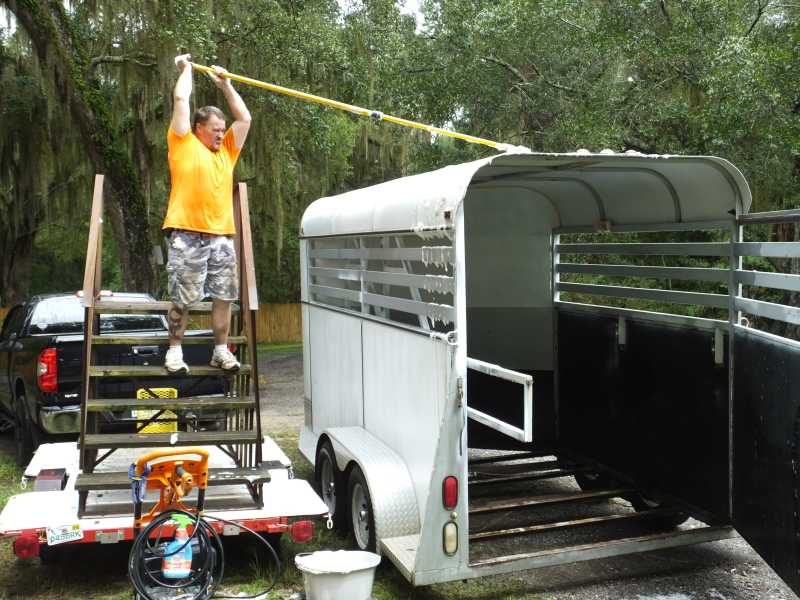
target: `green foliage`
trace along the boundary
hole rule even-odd
[[[226,65],[231,71],[382,111],[544,151],[572,151],[579,147],[664,153],[713,154],[728,158],[742,170],[752,187],[756,211],[797,206],[800,201],[800,29],[795,5],[743,0],[576,2],[569,0],[424,0],[425,25],[420,32],[393,0],[305,0],[299,3],[280,0],[182,0],[162,1],[71,0],[64,10],[73,34],[86,44],[75,60],[103,122],[95,134],[112,136],[108,165],[121,165],[130,157],[148,209],[135,226],[157,244],[169,190],[165,133],[171,113],[171,91],[176,75],[172,59],[178,52],[191,52],[198,63]],[[488,149],[380,124],[237,84],[255,119],[235,177],[248,183],[260,296],[268,301],[291,301],[299,298],[297,233],[303,210],[317,198],[397,177],[492,154]],[[5,254],[23,234],[34,236],[32,278],[34,289],[74,287],[85,250],[92,175],[85,147],[21,27],[0,33],[0,114],[5,126],[0,136],[0,219],[6,232]],[[225,104],[216,89],[203,76],[195,75],[195,105]],[[108,267],[114,285],[121,281],[118,267]],[[788,232],[772,228],[772,239],[787,239]]]

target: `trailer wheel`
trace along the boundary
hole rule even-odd
[[[34,439],[30,421],[27,416],[25,408],[25,400],[24,396],[19,396],[15,402],[15,425],[14,429],[15,449],[15,456],[17,465],[22,467],[26,466],[29,462],[35,449],[34,444]]]
[[[353,535],[359,549],[374,552],[376,548],[376,541],[374,517],[374,512],[368,487],[364,476],[359,466],[354,466],[350,474],[348,482],[348,496],[350,504],[350,512]]]
[[[618,486],[618,482],[610,475],[603,473],[576,473],[574,476],[576,482],[583,492],[588,492],[612,489]]]
[[[330,442],[326,441],[321,444],[317,454],[315,465],[315,479],[319,493],[328,508],[335,528],[341,532],[347,532],[345,488],[343,477],[337,466],[334,451]]]
[[[641,512],[665,508],[669,508],[669,506],[641,492],[637,492],[625,497],[637,512]],[[672,530],[688,520],[689,515],[677,509],[675,513],[652,517],[649,522],[659,529],[664,530]]]

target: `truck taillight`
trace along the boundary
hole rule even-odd
[[[46,348],[39,354],[37,366],[37,380],[40,390],[44,392],[56,392],[58,389],[57,374],[58,376],[57,357],[57,350],[54,348]]]
[[[233,354],[235,354],[237,350],[237,348],[236,344],[228,343],[227,346],[228,350]]]
[[[300,521],[297,521],[291,524],[289,528],[293,542],[303,543],[312,539],[314,535],[314,522],[307,520]]]
[[[458,500],[458,481],[456,477],[452,476],[448,476],[443,480],[442,489],[442,500],[445,509],[452,510],[457,506]]]

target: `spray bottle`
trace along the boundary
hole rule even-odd
[[[168,543],[165,549],[165,556],[162,562],[162,573],[165,578],[172,579],[182,579],[191,576],[192,558],[192,547],[186,527],[194,523],[187,515],[178,514],[171,518],[176,524],[175,537],[172,541]]]

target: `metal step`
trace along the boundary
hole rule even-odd
[[[256,431],[250,430],[232,431],[217,432],[211,431],[191,432],[155,433],[105,434],[85,434],[85,445],[86,449],[123,448],[149,448],[200,445],[223,445],[262,442],[258,438]]]
[[[130,313],[143,314],[166,314],[174,304],[170,301],[142,302],[128,302],[106,301],[95,301],[95,312],[103,314],[126,314]],[[189,314],[195,313],[211,313],[213,302],[201,302],[189,308]],[[231,308],[233,312],[237,312],[239,308],[238,304],[232,304]]]
[[[208,486],[214,486],[236,484],[247,484],[256,485],[270,482],[269,470],[274,469],[286,468],[283,464],[277,461],[263,462],[261,467],[210,468],[208,475]],[[82,473],[77,476],[75,489],[79,491],[98,491],[130,489],[131,481],[127,472],[102,472],[100,473]]]
[[[115,411],[131,409],[155,409],[182,410],[195,409],[200,410],[219,409],[223,410],[254,407],[255,403],[253,397],[195,396],[194,397],[172,398],[147,398],[143,399],[131,398],[104,398],[87,400],[86,407],[87,412]]]
[[[730,526],[710,526],[613,540],[609,541],[557,548],[490,558],[471,562],[469,566],[474,570],[474,577],[556,565],[649,551],[731,538],[737,535]]]
[[[99,344],[143,345],[167,345],[169,341],[168,335],[166,334],[158,336],[138,336],[114,335],[95,335],[91,337],[92,345]],[[193,344],[214,344],[214,337],[210,335],[197,336],[185,335],[182,340],[182,345]],[[247,338],[243,336],[228,336],[228,343],[236,345],[247,345]]]
[[[223,376],[250,375],[251,371],[251,366],[246,364],[242,364],[239,370],[234,372],[226,372],[219,368],[208,365],[189,366],[189,375],[181,375],[171,374],[167,372],[163,365],[143,366],[121,365],[89,365],[89,377],[162,377],[166,376],[171,377],[194,376]]]
[[[472,515],[503,511],[529,508],[567,503],[589,502],[599,500],[621,497],[636,491],[633,489],[616,489],[593,492],[575,493],[560,495],[552,495],[530,498],[493,500],[474,503],[469,509],[469,514]]]

